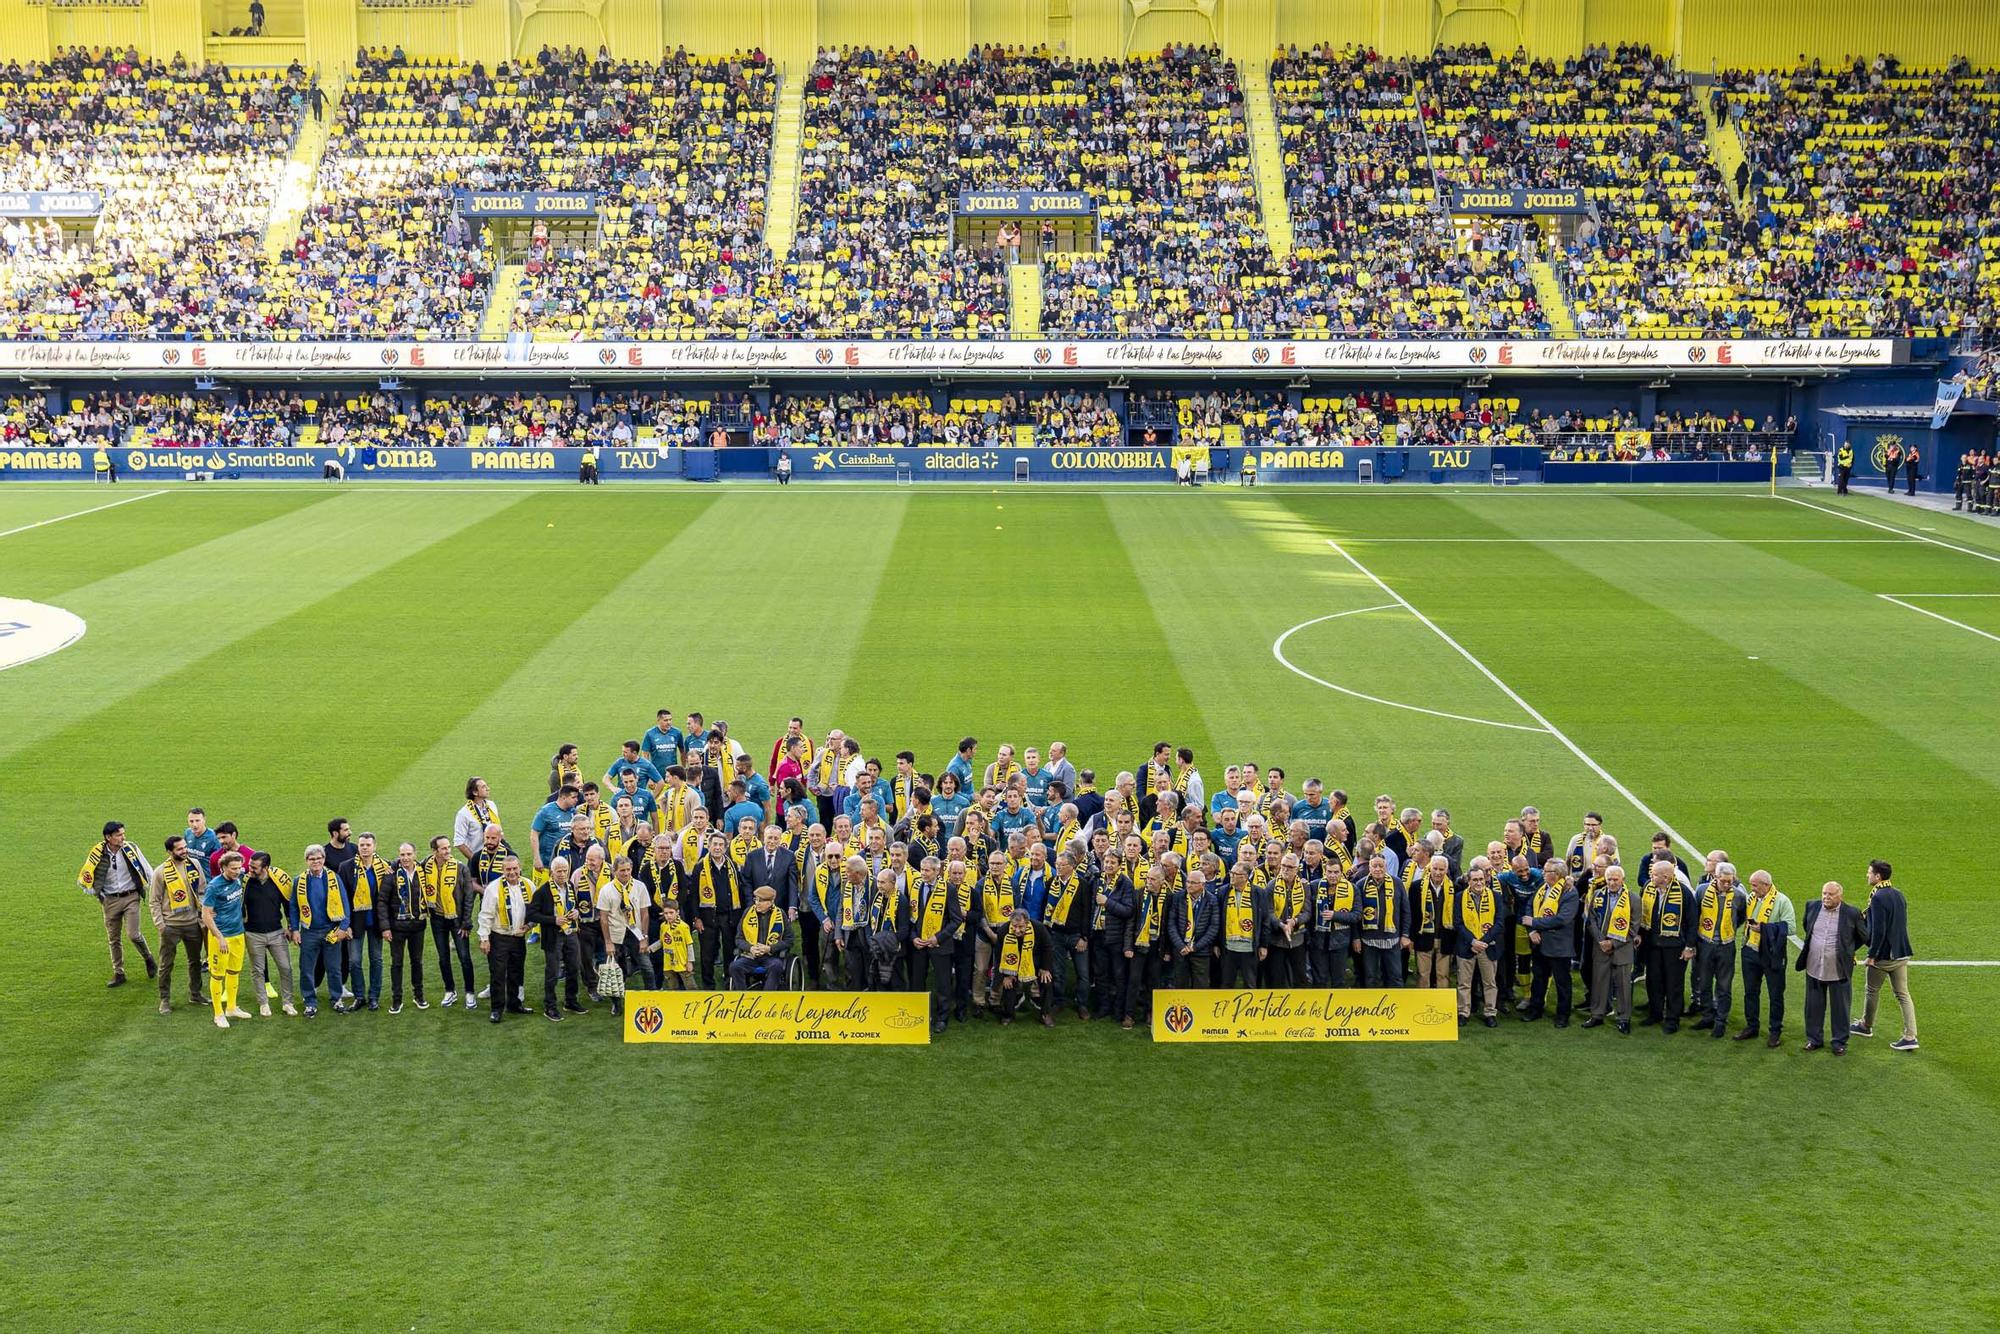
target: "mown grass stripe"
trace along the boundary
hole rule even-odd
[[[131,694],[218,651],[251,639],[296,609],[312,605],[409,556],[414,542],[427,545],[520,502],[514,497],[478,498],[436,509],[411,500],[357,498],[329,501],[225,533],[166,557],[100,579],[64,595],[63,605],[87,621],[91,632],[71,650],[9,672],[0,693],[9,703],[10,726],[0,738],[0,762],[8,762],[25,748],[86,718],[108,714]]]

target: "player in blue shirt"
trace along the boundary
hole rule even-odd
[[[636,740],[629,740],[623,743],[621,757],[613,762],[605,773],[604,785],[614,791],[619,790],[622,774],[628,770],[636,770],[642,782],[656,788],[664,782],[663,772],[648,759],[642,757],[641,743]]]
[[[210,992],[216,1026],[227,1029],[231,1018],[250,1018],[237,1004],[240,977],[245,960],[243,858],[240,853],[230,852],[221,859],[219,874],[207,883],[202,898],[202,917],[209,934],[208,949],[211,980]]]
[[[579,803],[581,795],[577,788],[564,784],[552,799],[538,810],[531,824],[531,831],[534,841],[535,859],[534,867],[537,873],[546,873],[549,860],[561,839],[569,833],[571,813]]]
[[[685,736],[674,724],[672,711],[664,708],[657,711],[655,725],[647,730],[643,738],[643,751],[658,772],[664,774],[669,767],[679,762],[685,747]]]

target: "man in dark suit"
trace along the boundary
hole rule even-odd
[[[1529,1007],[1521,1016],[1530,1022],[1544,1016],[1549,985],[1553,980],[1556,997],[1555,1028],[1568,1028],[1572,1002],[1571,961],[1573,957],[1573,926],[1579,914],[1579,897],[1560,860],[1552,857],[1545,863],[1543,884],[1533,894],[1529,914],[1521,922],[1529,931],[1534,953]]]
[[[750,892],[767,886],[772,889],[776,905],[787,912],[788,920],[796,920],[799,896],[794,893],[797,888],[797,861],[791,849],[785,846],[781,829],[776,824],[767,824],[764,829],[762,847],[749,852],[742,869],[744,880]]]
[[[1837,881],[1824,884],[1819,901],[1806,905],[1801,926],[1802,948],[1794,966],[1806,975],[1806,1053],[1824,1047],[1822,1023],[1829,995],[1832,1001],[1832,1052],[1844,1056],[1850,1029],[1851,985],[1854,957],[1866,943],[1864,913],[1843,901],[1843,888]]]

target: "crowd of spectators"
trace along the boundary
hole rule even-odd
[[[13,220],[0,230],[0,339],[45,339],[256,335],[263,328],[257,310],[264,290],[262,237],[313,82],[296,63],[284,70],[233,70],[183,60],[148,61],[131,52],[77,50],[32,65],[14,60],[0,67],[0,191],[94,192],[103,206],[93,225],[67,227],[55,220]]]
[[[104,201],[98,220],[0,218],[0,338],[475,338],[489,310],[496,263],[523,264],[518,299],[492,313],[514,333],[538,339],[1004,337],[1011,323],[1010,260],[1040,263],[1043,331],[1082,338],[1547,336],[1532,264],[1549,260],[1582,336],[1950,334],[1987,321],[2000,292],[2000,71],[1904,67],[1891,57],[1720,74],[1708,89],[1646,46],[1594,46],[1561,61],[1466,46],[1392,59],[1363,47],[1280,50],[1270,69],[1294,244],[1281,259],[1264,231],[1237,68],[1215,48],[1179,45],[1118,60],[1080,60],[1045,49],[977,47],[960,61],[924,61],[912,50],[824,49],[804,77],[797,231],[783,263],[763,241],[779,73],[761,51],[628,62],[563,47],[489,65],[363,49],[340,101],[295,239],[265,241],[295,135],[321,95],[304,69],[242,70],[84,49],[0,66],[0,190],[92,192]],[[981,188],[1082,193],[1092,201],[1096,244],[1070,250],[1046,224],[1026,248],[958,233],[956,195]],[[1458,187],[1575,188],[1588,198],[1588,216],[1560,223],[1451,216]],[[590,219],[482,226],[457,208],[464,191],[579,191],[597,196]],[[1733,128],[1746,157],[1730,188],[1709,144],[1703,105]]]
[[[1281,50],[1271,65],[1271,87],[1283,150],[1294,243],[1288,271],[1290,311],[1279,327],[1310,337],[1416,336],[1448,333],[1533,335],[1549,329],[1526,266],[1519,225],[1496,223],[1476,228],[1456,228],[1442,205],[1425,128],[1425,82],[1437,74],[1434,59],[1387,59],[1366,47]]]
[[[1830,67],[1814,61],[1781,71],[1728,71],[1719,76],[1716,105],[1735,127],[1743,146],[1749,209],[1761,239],[1753,257],[1791,302],[1790,323],[1818,334],[1953,334],[1971,324],[1989,324],[2000,287],[2000,220],[1993,201],[2000,174],[2000,70],[1975,70],[1961,59],[1944,68],[1906,69],[1891,55]]]
[[[554,339],[643,339],[739,336],[764,319],[777,286],[777,271],[763,240],[777,76],[761,50],[724,57],[697,57],[680,50],[653,63],[613,61],[602,51],[587,64],[579,53],[545,53],[539,71],[520,85],[531,110],[514,109],[502,128],[516,156],[507,170],[475,176],[474,189],[591,190],[599,196],[598,224],[592,231],[533,237],[512,329]]]
[[[1665,55],[1637,45],[1595,46],[1566,61],[1494,55],[1482,47],[1440,49],[1428,60],[1424,111],[1436,174],[1444,186],[1581,189],[1593,211],[1561,245],[1558,265],[1577,329],[1581,334],[1632,337],[1756,332],[1773,327],[1783,309],[1758,271],[1735,261],[1735,247],[1746,239],[1710,150],[1693,81]]]
[[[901,446],[982,449],[1040,446],[1085,447],[1117,445],[1123,432],[1119,415],[1101,390],[1062,389],[1034,392],[996,391],[988,397],[951,397],[941,404],[922,391],[908,389],[884,391],[863,390],[775,395],[769,409],[754,417],[751,443],[780,448]]]
[[[961,61],[930,63],[907,51],[823,51],[806,88],[799,225],[775,332],[807,336],[901,329],[938,337],[987,337],[1007,329],[1009,306],[1006,248],[955,243],[952,211],[957,192],[983,188],[1077,192],[1091,197],[1101,248],[1043,254],[1043,329],[1083,337],[1237,336],[1273,325],[1281,276],[1262,233],[1236,68],[1213,48],[1178,46],[1121,61],[1077,60],[1042,49],[979,47]]]

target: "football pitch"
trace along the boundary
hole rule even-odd
[[[2000,902],[1992,892],[2000,792],[2000,530],[1863,496],[1698,490],[869,487],[296,486],[0,488],[0,595],[64,607],[89,625],[70,647],[0,673],[0,904],[9,964],[0,974],[0,1327],[21,1328],[993,1328],[1975,1328],[2000,1323],[1992,1181],[2000,1167]],[[1443,805],[1475,849],[1530,802],[1564,843],[1594,808],[1634,861],[1656,828],[1771,874],[1801,911],[1830,877],[1863,902],[1867,859],[1888,857],[1910,900],[1921,1052],[1892,1053],[1895,1009],[1843,1059],[1803,1054],[1803,979],[1790,976],[1785,1047],[1511,1022],[1440,1045],[1159,1046],[1110,1024],[957,1025],[929,1048],[809,1049],[622,1047],[607,1007],[562,1025],[455,1010],[241,1021],[224,1034],[184,998],[163,1018],[144,975],[111,992],[100,916],[74,879],[105,818],[123,819],[152,861],[195,803],[291,868],[335,814],[394,843],[448,832],[468,774],[485,774],[518,848],[560,741],[596,776],[660,706],[726,720],[760,764],[790,714],[940,770],[960,737],[1068,748],[1106,782],[1164,739],[1193,747],[1212,790],[1241,761],[1425,809]]]

